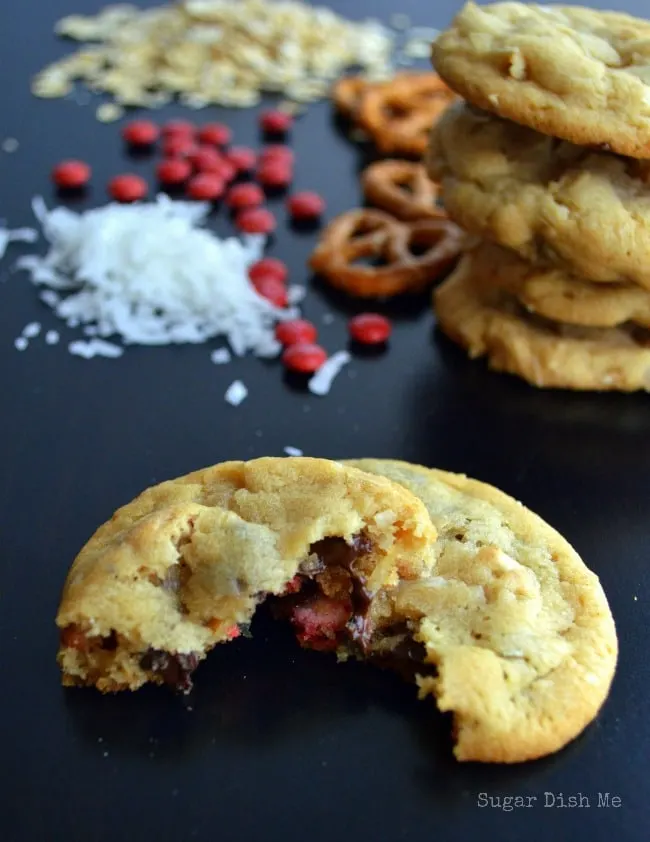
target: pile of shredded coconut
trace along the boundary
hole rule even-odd
[[[19,258],[17,266],[29,272],[33,283],[46,286],[40,298],[72,327],[83,326],[85,335],[94,339],[76,346],[73,352],[83,356],[118,356],[101,338],[118,337],[126,344],[161,345],[176,343],[201,343],[218,335],[226,338],[234,354],[241,356],[249,351],[264,357],[275,356],[281,349],[273,334],[276,321],[296,316],[296,310],[279,310],[256,292],[248,277],[248,267],[263,255],[264,237],[260,235],[223,239],[200,227],[208,215],[209,205],[174,201],[160,195],[154,203],[128,205],[111,204],[79,214],[62,207],[48,211],[42,199],[34,199],[33,208],[51,248],[44,257],[29,255]]]
[[[109,93],[119,105],[159,107],[178,94],[184,105],[197,108],[212,104],[245,107],[259,103],[262,92],[276,92],[296,102],[310,102],[326,96],[332,83],[347,67],[358,66],[372,78],[383,78],[391,73],[392,33],[377,21],[352,22],[327,9],[292,0],[188,0],[145,10],[128,5],[108,6],[96,16],[72,15],[60,20],[56,28],[57,34],[92,44],[45,68],[33,81],[32,91],[40,97],[62,97],[71,93],[75,79],[84,80],[92,90]]]

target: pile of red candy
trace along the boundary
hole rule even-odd
[[[272,212],[263,206],[267,191],[288,190],[293,180],[294,153],[287,145],[276,143],[265,146],[259,154],[247,147],[230,146],[232,135],[230,128],[222,123],[211,123],[198,127],[187,121],[170,121],[161,127],[148,120],[136,120],[125,125],[122,131],[123,140],[132,149],[150,149],[158,144],[163,157],[155,169],[158,181],[163,188],[182,191],[188,199],[213,202],[223,200],[233,212],[235,224],[242,232],[268,234],[274,231],[277,223]],[[107,185],[108,194],[117,202],[132,202],[146,198],[149,192],[147,181],[137,174],[123,173],[112,178]],[[318,221],[325,209],[324,201],[317,193],[305,191],[292,194],[287,199],[287,210],[295,222]],[[52,172],[53,181],[61,190],[76,190],[85,187],[91,179],[91,169],[84,161],[68,160],[57,165]],[[294,123],[291,115],[280,111],[266,111],[260,115],[260,126],[266,137],[285,138]]]
[[[181,192],[188,199],[212,202],[222,200],[233,213],[235,225],[246,234],[271,234],[276,228],[276,219],[272,212],[263,206],[268,192],[288,190],[293,180],[294,153],[286,144],[274,143],[266,146],[258,153],[249,147],[231,146],[232,133],[229,127],[220,123],[210,123],[197,127],[187,121],[170,121],[160,127],[150,120],[135,120],[125,125],[122,131],[123,140],[133,150],[152,149],[158,144],[163,157],[156,167],[156,176],[161,187]],[[317,344],[317,328],[304,318],[278,324],[275,336],[284,347],[282,359],[286,368],[297,373],[310,374],[318,370],[327,359],[327,352]],[[258,294],[280,308],[288,307],[288,267],[277,258],[265,257],[250,267],[249,277]],[[348,324],[352,341],[366,345],[377,345],[387,342],[391,332],[391,324],[383,315],[368,313],[355,316]],[[318,222],[325,209],[325,202],[316,192],[304,191],[290,194],[286,201],[288,212],[293,222]],[[112,178],[107,185],[108,194],[117,202],[127,203],[145,199],[150,191],[146,180],[137,174],[123,173]],[[91,167],[82,160],[66,160],[52,170],[52,179],[60,190],[78,190],[87,186],[91,178]],[[260,115],[260,127],[266,137],[285,138],[294,123],[291,115],[280,111],[266,111]]]

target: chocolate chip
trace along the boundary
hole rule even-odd
[[[372,541],[363,533],[359,533],[353,537],[352,541],[349,545],[342,537],[331,537],[323,539],[311,545],[310,554],[316,556],[322,565],[329,567],[334,566],[349,569],[357,558],[370,552],[372,548]]]
[[[118,645],[118,640],[117,633],[113,629],[108,636],[102,638],[101,645],[101,649],[108,651],[113,651],[117,649]]]
[[[192,688],[191,673],[197,668],[199,661],[198,656],[193,653],[180,653],[175,655],[160,650],[150,649],[141,657],[140,664],[143,669],[161,675],[164,683],[183,693],[189,693]]]

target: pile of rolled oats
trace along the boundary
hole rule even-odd
[[[333,80],[347,67],[356,66],[373,79],[391,75],[392,33],[377,21],[350,22],[326,8],[309,6],[297,0],[188,0],[143,11],[130,5],[110,6],[95,16],[71,15],[57,23],[56,34],[87,43],[75,53],[43,69],[33,81],[32,92],[41,97],[62,97],[72,93],[75,81],[84,81],[92,91],[110,94],[118,106],[160,107],[177,95],[183,104],[197,109],[210,104],[244,107],[257,105],[263,92],[275,92],[294,102],[310,102],[326,96]]]

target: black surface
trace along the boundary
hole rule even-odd
[[[37,339],[20,355],[12,341],[33,318],[60,329],[24,277],[9,273],[15,249],[2,264],[0,319],[2,479],[0,485],[0,650],[2,654],[0,837],[8,842],[136,840],[274,842],[337,840],[640,840],[648,838],[648,660],[646,652],[650,400],[644,396],[543,393],[487,370],[435,334],[429,308],[413,306],[399,317],[390,350],[379,358],[357,358],[323,400],[286,387],[279,366],[248,359],[224,368],[211,365],[206,347],[131,349],[121,360],[80,360]],[[254,638],[219,648],[199,671],[190,709],[163,689],[105,698],[92,691],[63,691],[54,657],[57,641],[53,620],[64,576],[75,553],[98,524],[145,486],[220,460],[279,454],[287,444],[324,457],[396,457],[468,473],[518,496],[564,533],[601,577],[618,625],[622,655],[610,699],[596,723],[564,751],[546,760],[510,768],[455,764],[450,755],[449,723],[395,677],[355,664],[336,666],[328,656],[299,651],[286,630],[259,619]],[[47,172],[60,157],[81,156],[93,163],[96,189],[87,204],[103,203],[102,185],[109,176],[126,168],[116,126],[99,124],[90,106],[30,99],[27,80],[42,64],[69,49],[52,38],[53,22],[64,13],[98,9],[98,2],[25,1],[0,8],[1,135],[19,138],[19,152],[0,155],[0,213],[13,225],[30,224],[29,199],[40,192],[52,203]],[[328,105],[314,106],[296,127],[297,185],[322,191],[333,215],[357,202],[357,151],[333,130]],[[346,315],[357,307],[312,287],[303,311],[320,323],[325,311],[336,317],[320,334],[330,351],[344,347]],[[315,235],[290,235],[283,225],[271,252],[288,260],[298,283]],[[444,26],[455,3],[402,0],[398,7],[420,24]],[[538,797],[535,807],[508,812],[478,807],[479,794]],[[588,795],[590,808],[544,808],[545,792]],[[240,142],[256,142],[255,114],[227,114]],[[236,376],[247,382],[250,398],[236,410],[223,402],[224,390]],[[390,4],[356,1],[353,15],[391,13]],[[622,807],[598,808],[598,792],[620,797]],[[224,116],[214,108],[200,116]],[[164,116],[184,113],[174,106]]]

